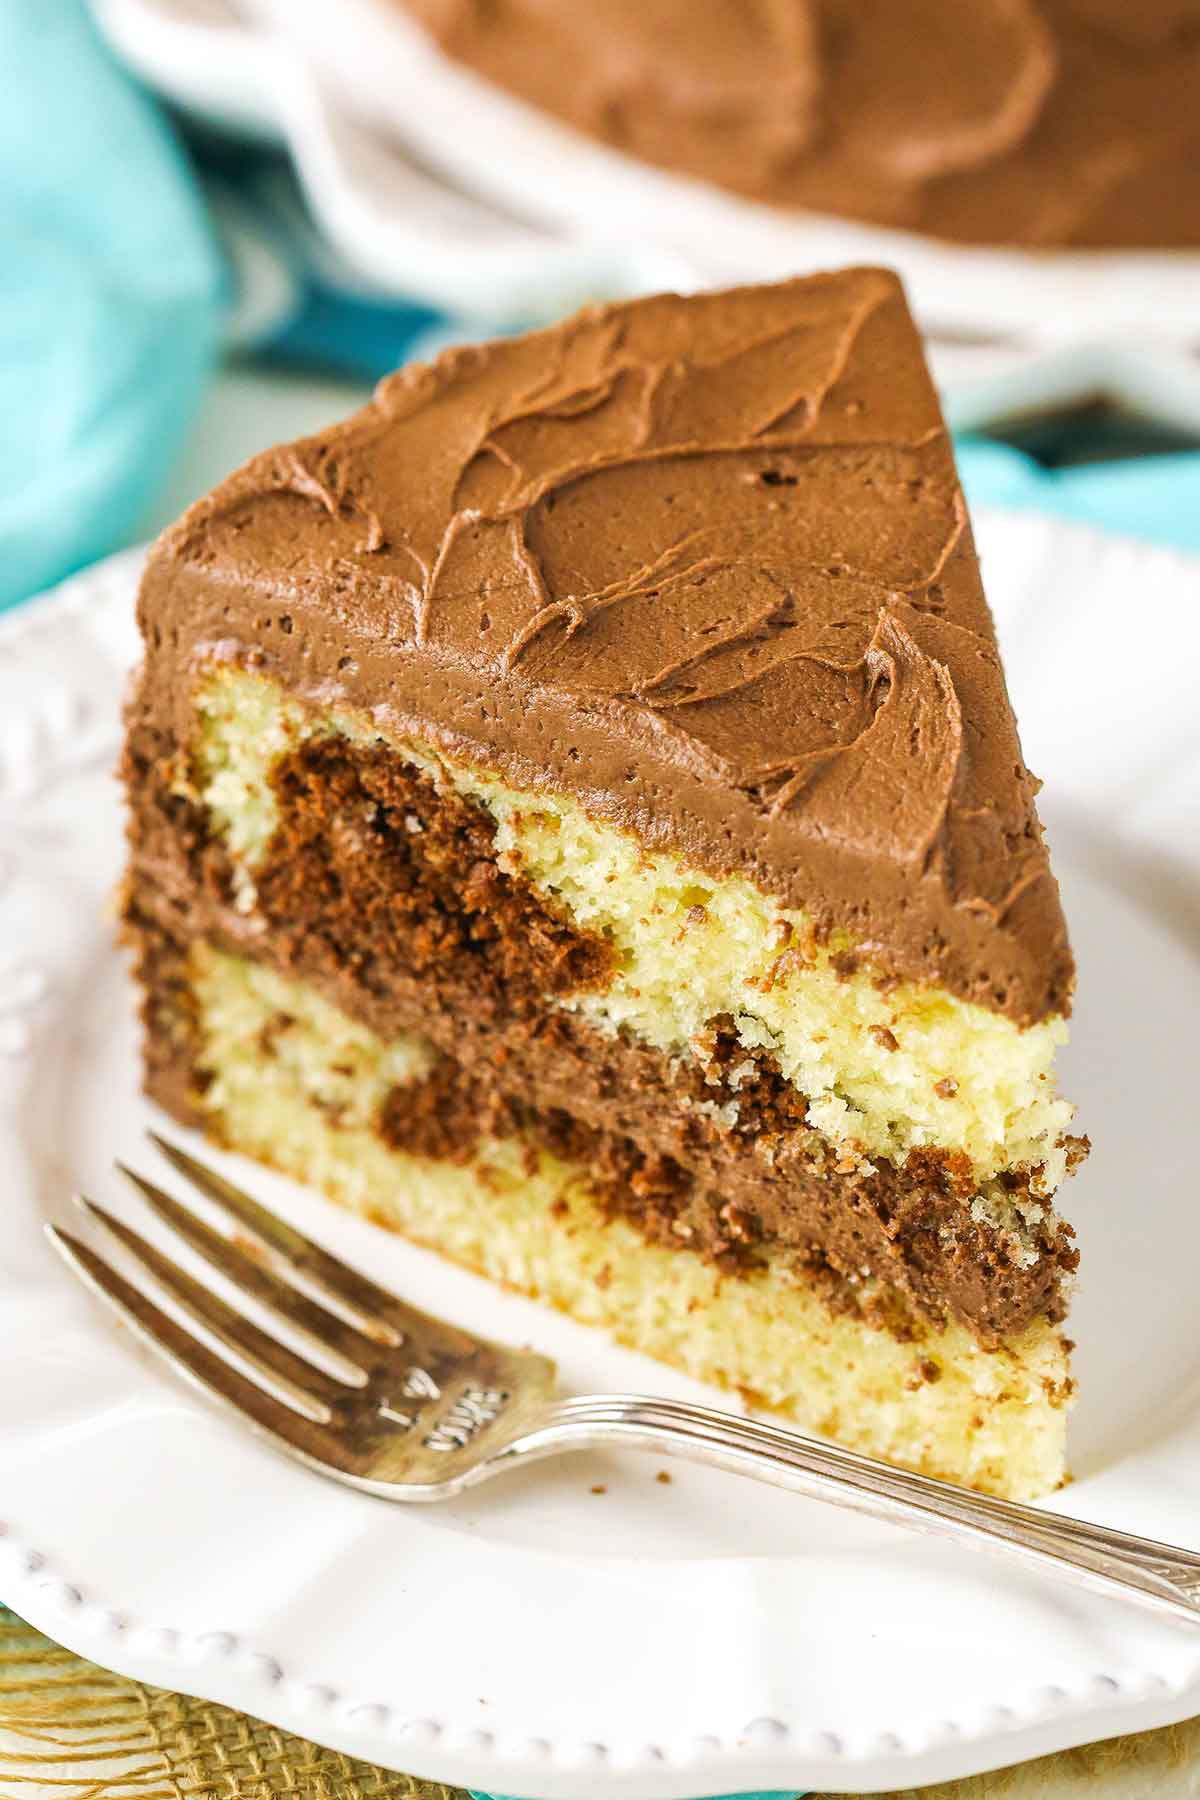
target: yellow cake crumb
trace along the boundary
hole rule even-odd
[[[648,1243],[626,1222],[605,1217],[589,1190],[587,1172],[514,1139],[484,1139],[468,1163],[440,1162],[391,1150],[374,1129],[374,1113],[389,1086],[421,1077],[428,1052],[420,1038],[383,1042],[300,983],[197,942],[189,957],[201,1066],[208,1083],[195,1099],[213,1136],[322,1190],[349,1210],[387,1225],[503,1285],[522,1291],[694,1376],[870,1454],[990,1492],[1022,1500],[1048,1493],[1064,1479],[1066,1409],[1071,1393],[1065,1342],[1055,1326],[1036,1322],[998,1350],[984,1350],[961,1325],[927,1330],[919,1342],[905,1342],[852,1316],[837,1314],[781,1260],[743,1275],[724,1275],[685,1246],[672,1251]],[[290,1022],[265,1054],[261,1036],[282,1013]],[[339,1069],[356,1070],[349,1086]]]

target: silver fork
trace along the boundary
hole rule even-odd
[[[80,1194],[76,1202],[113,1247],[203,1331],[197,1336],[89,1243],[53,1223],[46,1233],[69,1267],[174,1370],[238,1415],[278,1449],[324,1475],[394,1502],[447,1498],[510,1468],[556,1454],[616,1445],[717,1467],[913,1529],[1004,1552],[1052,1574],[1123,1595],[1195,1622],[1200,1619],[1200,1554],[982,1495],[896,1468],[777,1425],[681,1401],[621,1393],[558,1398],[554,1365],[542,1355],[492,1344],[417,1310],[317,1245],[186,1151],[152,1133],[151,1139],[172,1167],[218,1208],[230,1230],[220,1232],[145,1176],[117,1163],[153,1214],[237,1288],[289,1328],[296,1350],[228,1303],[122,1220]]]

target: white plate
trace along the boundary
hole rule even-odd
[[[115,1151],[146,1162],[129,991],[99,909],[121,861],[117,796],[109,773],[122,675],[134,651],[130,612],[136,558],[100,566],[0,626],[0,1595],[53,1637],[119,1671],[228,1703],[339,1748],[435,1779],[533,1796],[683,1796],[757,1788],[905,1786],[954,1776],[1200,1712],[1200,1632],[1015,1572],[1004,1564],[697,1470],[657,1485],[653,1460],[620,1456],[560,1461],[435,1509],[389,1507],[319,1481],[253,1442],[150,1365],[66,1275],[40,1234],[76,1182],[118,1206],[128,1205],[108,1167]],[[1074,1322],[1082,1391],[1072,1442],[1077,1481],[1058,1502],[1079,1515],[1200,1547],[1200,1235],[1190,1123],[1200,1005],[1198,763],[1193,674],[1200,662],[1197,563],[1043,519],[994,514],[979,520],[985,566],[1032,762],[1048,779],[1045,801],[1081,965],[1080,1004],[1064,1077],[1097,1148],[1069,1197],[1085,1258]],[[309,1230],[433,1309],[504,1340],[533,1341],[559,1359],[568,1385],[694,1391],[662,1369],[328,1208],[291,1184],[244,1167],[243,1179]]]
[[[589,298],[762,279],[855,262],[882,262],[900,269],[930,344],[934,367],[957,428],[977,428],[1012,415],[1102,397],[1183,429],[1200,429],[1200,252],[1025,252],[949,245],[925,237],[813,214],[787,214],[627,158],[489,86],[442,56],[391,0],[339,0],[337,30],[331,30],[327,0],[92,0],[101,25],[141,75],[188,112],[222,126],[287,143],[317,218],[354,270],[384,287],[462,315],[494,321],[554,319]]]

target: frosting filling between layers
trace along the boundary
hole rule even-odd
[[[773,1266],[814,1287],[826,1305],[909,1342],[965,1312],[976,1340],[994,1348],[1041,1317],[1057,1322],[1063,1311],[1058,1283],[1075,1262],[1068,1242],[1046,1243],[1046,1264],[1032,1282],[985,1231],[975,1235],[945,1197],[939,1230],[937,1197],[903,1181],[855,1184],[814,1155],[809,1183],[790,1172],[792,1208],[756,1213],[754,1176],[738,1181],[739,1155],[713,1170],[710,1142],[691,1146],[699,1172],[616,1131],[613,1117],[555,1106],[501,1059],[504,1077],[467,1042],[457,1042],[458,1062],[416,1028],[384,1037],[325,998],[321,988],[198,938],[186,945],[133,905],[126,919],[151,1009],[151,1037],[161,1060],[151,1064],[150,1092],[188,1123],[222,1112],[225,1096],[196,1019],[220,1012],[220,1033],[244,1044],[244,1062],[258,1065],[264,1091],[282,1082],[298,1087],[331,1128],[368,1131],[390,1149],[432,1163],[473,1164],[496,1144],[518,1147],[531,1174],[540,1156],[587,1171],[588,1190],[603,1217],[622,1220],[653,1245],[696,1253],[731,1276]],[[919,1271],[933,1257],[942,1265],[925,1284]],[[954,1234],[960,1254],[946,1257],[945,1240]],[[667,1108],[677,1096],[667,1089],[653,1097]],[[980,1323],[990,1304],[996,1315],[992,1330]]]
[[[472,1145],[398,1147],[378,1127],[382,1114],[416,1106],[429,1050],[417,1036],[383,1042],[296,980],[198,942],[184,947],[144,924],[135,928],[146,1004],[149,1089],[174,1112],[225,1142],[325,1190],[332,1198],[497,1280],[531,1293],[698,1377],[738,1391],[749,1404],[779,1409],[796,1422],[928,1473],[1018,1498],[1036,1498],[1062,1480],[1064,1416],[1072,1393],[1064,1339],[1042,1318],[986,1349],[958,1324],[935,1325],[913,1313],[883,1284],[843,1278],[818,1258],[769,1254],[755,1262],[704,1259],[676,1240],[669,1250],[605,1207],[591,1166],[513,1135],[495,1135],[496,1119],[475,1122]]]
[[[428,1033],[440,1055],[417,1108],[392,1109],[388,1129],[394,1142],[420,1128],[460,1155],[465,1110],[486,1108],[529,1141],[578,1152],[609,1171],[606,1201],[658,1241],[692,1246],[721,1261],[754,1258],[769,1244],[824,1263],[844,1281],[886,1283],[904,1312],[961,1318],[986,1342],[1037,1316],[1061,1317],[1063,1279],[1076,1262],[1068,1234],[1018,1171],[982,1184],[961,1150],[914,1148],[898,1163],[832,1141],[808,1121],[809,1103],[763,1047],[745,1045],[732,1017],[715,1016],[682,1053],[669,1054],[622,1029],[607,1031],[566,1003],[612,986],[620,948],[569,920],[560,898],[497,862],[498,824],[479,799],[431,776],[376,737],[348,737],[341,722],[296,707],[260,679],[224,669],[200,689],[208,723],[222,729],[199,748],[192,799],[166,746],[131,737],[135,901],[180,938],[201,937],[301,973],[387,1042],[414,1030]],[[838,977],[831,993],[883,1000],[862,970]],[[875,1051],[886,1052],[856,1016],[855,1029]],[[803,967],[780,972],[780,984],[804,977]],[[231,836],[251,863],[230,860]],[[161,784],[174,767],[176,792]]]

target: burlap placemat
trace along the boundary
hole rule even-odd
[[[166,1692],[108,1672],[66,1651],[0,1607],[0,1800],[308,1800],[468,1800],[461,1791],[360,1762],[219,1705]],[[1112,1741],[976,1779],[919,1790],[919,1800],[1079,1800],[1180,1800],[1200,1796],[1200,1720],[1187,1725]],[[889,1800],[918,1800],[918,1790],[907,1790]]]

